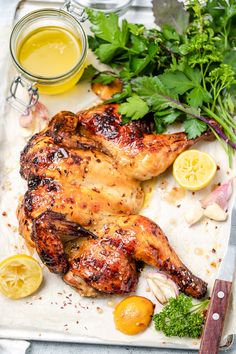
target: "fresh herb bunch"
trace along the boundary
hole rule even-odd
[[[209,303],[209,300],[205,300],[197,304],[193,305],[192,298],[187,296],[181,293],[177,298],[171,298],[168,303],[161,312],[154,315],[153,319],[155,326],[156,330],[161,331],[167,336],[176,336],[181,337],[200,338],[205,320],[204,311],[207,307]]]
[[[123,92],[114,95],[108,102],[116,102],[120,104],[119,111],[122,115],[124,123],[152,114],[157,133],[163,133],[169,125],[177,121],[182,121],[189,139],[194,139],[210,128],[229,156],[229,163],[232,164],[232,155],[236,147],[236,122],[234,118],[236,99],[235,91],[236,83],[236,7],[235,0],[209,0],[204,3],[199,0],[189,0],[185,6],[189,14],[189,23],[180,34],[168,24],[162,26],[162,30],[154,29],[146,29],[143,25],[131,24],[125,20],[119,25],[118,16],[114,14],[105,15],[104,13],[87,10],[94,36],[89,38],[90,47],[101,61],[111,66],[116,73],[97,73],[96,80],[104,84],[110,83],[118,77],[123,81]],[[89,72],[95,70],[90,67]]]

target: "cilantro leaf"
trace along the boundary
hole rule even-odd
[[[202,76],[202,75],[199,69],[195,68],[193,68],[185,64],[183,70],[183,71],[189,79],[193,81],[193,83],[195,86],[199,86],[201,84]]]
[[[154,117],[154,121],[156,132],[159,134],[163,133],[166,129],[167,126],[174,123],[179,116],[180,116],[181,112],[177,111],[175,111],[172,109],[166,109],[166,110],[155,112]]]
[[[177,94],[183,95],[185,92],[195,87],[195,83],[187,77],[184,73],[180,71],[175,71],[177,72],[167,72],[161,75],[160,79],[163,83],[168,89],[172,90]]]
[[[204,309],[208,306],[209,300],[203,301],[193,306],[192,298],[187,296],[181,293],[177,298],[171,298],[168,303],[161,312],[154,315],[153,320],[155,325],[155,329],[163,332],[167,336],[176,336],[181,337],[200,338],[205,320],[203,313]]]
[[[177,94],[182,95],[187,92],[186,97],[187,103],[192,106],[197,107],[202,106],[203,102],[209,103],[211,100],[211,94],[206,91],[201,85],[201,79],[202,79],[200,70],[191,68],[187,65],[183,65],[183,71],[177,70],[173,72],[169,72],[169,71],[165,73],[160,76],[161,81],[171,90],[174,90]]]
[[[195,87],[194,89],[187,93],[187,101],[190,106],[195,107],[199,107],[203,105],[203,102],[209,103],[212,99],[211,94],[205,90],[202,86],[197,86],[199,87]]]
[[[92,79],[98,72],[98,70],[91,64],[86,67],[80,80],[82,81],[85,80],[92,80]]]
[[[133,119],[131,120],[136,120],[141,118],[145,116],[148,113],[149,109],[147,103],[139,97],[135,95],[130,97],[127,100],[127,102],[123,103],[119,106],[119,113],[126,116],[127,117]]]
[[[158,77],[150,77],[145,76],[137,78],[133,82],[133,88],[134,92],[135,92],[146,101],[149,106],[155,111],[160,111],[167,108],[168,107],[170,103],[169,102],[168,96],[171,96],[169,91]]]
[[[144,25],[140,24],[138,24],[128,23],[128,25],[130,32],[136,36],[144,35],[143,34],[145,29]]]
[[[98,48],[99,48],[100,45],[105,43],[106,42],[102,40],[97,37],[93,37],[89,35],[88,34],[88,38],[89,48],[93,51],[94,51]]]
[[[101,61],[105,63],[109,63],[117,53],[119,53],[120,49],[124,48],[128,39],[129,35],[128,28],[128,22],[124,19],[122,20],[121,29],[118,22],[118,16],[114,13],[105,14],[104,12],[94,11],[91,9],[86,9],[88,16],[91,23],[91,31],[95,34],[95,38],[106,41],[97,46],[99,43],[98,39],[94,42],[90,40],[90,44],[92,44],[95,53]]]
[[[101,62],[105,63],[109,63],[112,59],[117,53],[119,49],[119,48],[116,43],[112,44],[107,43],[105,44],[101,44],[95,51],[95,53],[101,61]]]
[[[154,117],[154,121],[155,129],[157,134],[161,134],[165,132],[166,128],[166,124],[164,124],[163,120],[158,116],[155,114]]]
[[[128,25],[128,24],[127,20],[124,19],[122,20],[121,29],[118,29],[116,33],[114,35],[114,43],[116,43],[116,45],[122,47],[122,48],[125,47],[126,44],[129,36]]]
[[[188,136],[188,139],[194,139],[200,136],[201,136],[201,134],[207,130],[207,124],[204,122],[196,118],[189,118],[184,121],[184,129]]]
[[[180,116],[181,112],[175,111],[172,110],[174,109],[170,110],[166,112],[164,111],[166,113],[162,118],[163,123],[167,125],[172,124],[176,121],[176,119]]]
[[[131,51],[138,54],[144,52],[147,48],[147,41],[142,37],[140,37],[136,35],[131,34],[131,37],[130,37],[132,45],[130,48],[130,52]]]
[[[113,73],[106,72],[102,72],[98,74],[92,81],[94,83],[100,83],[104,85],[108,85],[114,81],[116,80],[117,76]]]
[[[110,13],[107,15],[103,12],[98,11],[94,11],[91,9],[87,8],[86,11],[89,19],[91,23],[91,30],[95,35],[95,36],[104,40],[111,43],[115,40],[115,36],[118,31],[119,31],[118,16],[114,13]]]
[[[132,91],[130,83],[124,85],[122,92],[114,94],[112,98],[106,101],[106,103],[120,103],[124,101],[126,99],[132,95]]]

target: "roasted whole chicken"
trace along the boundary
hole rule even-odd
[[[149,179],[162,173],[172,164],[177,155],[200,140],[188,140],[184,133],[156,135],[152,134],[150,124],[145,121],[140,121],[122,125],[117,105],[102,105],[80,112],[76,115],[70,112],[60,112],[52,119],[47,128],[32,137],[21,154],[21,176],[28,181],[28,189],[18,208],[19,230],[30,246],[35,247],[41,259],[51,272],[62,275],[65,281],[76,288],[84,296],[96,296],[100,294],[120,294],[134,291],[138,281],[140,262],[144,262],[168,274],[178,285],[183,292],[197,298],[203,297],[207,290],[207,284],[188,270],[171,247],[163,231],[151,220],[138,214],[142,206],[144,195],[141,185],[141,181]]]

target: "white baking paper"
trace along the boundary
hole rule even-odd
[[[199,340],[172,338],[168,338],[155,330],[153,324],[143,333],[135,336],[127,336],[117,331],[114,326],[113,315],[114,306],[123,297],[115,296],[108,296],[97,299],[82,298],[75,290],[64,283],[59,276],[52,274],[44,267],[44,284],[36,294],[25,299],[14,301],[0,295],[0,337],[10,338],[41,339],[95,343],[120,344],[141,346],[187,348],[198,348]],[[219,143],[215,142],[205,142],[198,144],[195,148],[211,153],[219,167],[214,179],[208,187],[202,191],[194,193],[185,191],[173,190],[177,186],[171,174],[171,169],[150,183],[151,192],[147,194],[146,206],[141,213],[149,217],[160,225],[168,237],[170,243],[183,261],[188,266],[192,272],[209,283],[209,294],[220,265],[226,251],[230,227],[230,208],[227,222],[216,222],[204,219],[196,225],[189,228],[185,220],[184,215],[197,201],[210,192],[213,186],[230,178],[235,174],[229,169],[227,158]],[[23,195],[26,190],[26,184],[19,175],[19,157],[21,152],[30,134],[20,127],[18,121],[19,114],[8,106],[1,117],[0,170],[0,261],[11,255],[19,253],[30,253],[17,231],[18,225],[15,213],[19,197]],[[72,90],[64,94],[55,96],[41,96],[41,100],[49,109],[52,115],[62,110],[68,110],[75,112],[95,104],[99,100],[90,90],[89,83],[81,83]],[[156,312],[160,311],[162,307],[156,300],[149,289],[144,276],[146,267],[141,276],[136,294],[144,296],[152,300],[156,305]],[[235,307],[232,301],[230,308],[225,330],[224,336],[235,332]],[[89,61],[95,61],[90,53]],[[10,77],[14,75],[14,70],[10,70]]]

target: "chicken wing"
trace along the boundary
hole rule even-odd
[[[79,112],[77,115],[82,127],[80,131],[85,136],[100,144],[113,158],[117,162],[120,169],[128,176],[132,177],[141,181],[146,180],[159,175],[165,171],[174,161],[179,154],[200,140],[208,138],[209,132],[194,140],[188,140],[186,133],[164,134],[155,135],[151,133],[151,126],[145,120],[135,121],[125,125],[122,125],[121,116],[118,112],[118,104],[109,104],[95,107],[86,111]]]

